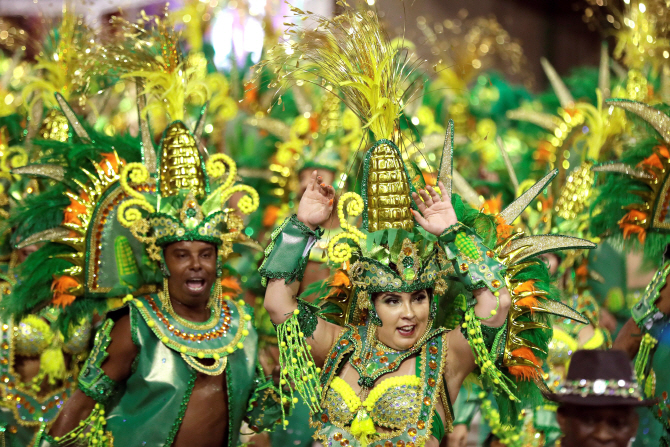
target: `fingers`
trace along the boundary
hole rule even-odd
[[[420,212],[423,213],[426,209],[426,204],[421,200],[419,196],[416,192],[412,192],[412,194],[411,195]]]
[[[421,189],[420,191],[419,189],[419,193],[424,202],[427,207],[429,207],[433,205],[433,201],[431,197],[426,190]]]
[[[451,204],[451,195],[449,190],[448,192],[442,181],[438,181],[438,186],[442,194],[442,202],[447,202],[450,206]]]
[[[410,210],[414,216],[415,220],[424,228],[426,228],[429,224],[427,220],[417,211],[413,209]]]
[[[439,194],[437,192],[432,186],[428,185],[427,185],[426,189],[430,195],[434,203],[438,203],[438,202],[442,201]]]
[[[314,190],[317,184],[317,177],[318,175],[317,170],[314,170],[311,175],[310,177],[310,181],[308,185],[308,189]]]

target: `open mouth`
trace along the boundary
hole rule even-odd
[[[416,325],[408,325],[410,326],[405,326],[397,328],[398,332],[403,336],[410,336],[414,334],[416,327]]]
[[[206,283],[205,279],[188,279],[185,283],[187,288],[192,292],[195,293],[199,293],[203,291],[205,287]]]

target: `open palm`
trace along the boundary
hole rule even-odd
[[[438,185],[442,194],[442,196],[430,185],[426,187],[426,190],[419,190],[418,195],[416,192],[412,193],[412,197],[416,204],[419,211],[411,210],[417,222],[427,231],[437,236],[441,235],[448,227],[457,223],[457,217],[451,202],[451,197],[448,193],[443,183],[440,181]]]
[[[308,226],[313,229],[324,224],[328,219],[332,212],[335,193],[334,188],[330,185],[326,185],[322,182],[322,178],[317,175],[317,170],[313,171],[308,185],[303,195],[299,204],[297,216],[299,220]]]

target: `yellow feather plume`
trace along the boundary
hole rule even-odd
[[[87,55],[90,51],[92,32],[87,26],[83,24],[83,19],[73,14],[68,8],[64,8],[60,24],[49,31],[47,38],[36,58],[35,67],[39,76],[28,76],[27,83],[22,92],[23,98],[29,98],[34,93],[30,103],[29,108],[40,98],[47,107],[58,107],[53,93],[59,92],[67,100],[71,100],[75,94],[82,94],[80,101],[81,106],[85,99],[83,95],[89,83],[89,78],[84,68]]]
[[[306,30],[289,23],[286,34],[292,37],[268,51],[266,58],[258,67],[258,76],[265,69],[275,72],[278,81],[270,84],[271,88],[277,87],[277,94],[298,80],[308,80],[329,90],[336,89],[344,102],[374,134],[377,139],[391,138],[400,115],[411,94],[417,91],[420,82],[412,82],[412,75],[418,66],[418,60],[394,45],[381,27],[377,14],[371,10],[355,11],[345,2],[337,2],[345,8],[344,13],[331,19],[290,7],[298,19],[316,22],[315,30]]]
[[[179,48],[179,37],[167,13],[162,17],[147,16],[143,11],[141,19],[134,23],[115,16],[112,21],[116,37],[109,42],[100,43],[94,52],[90,69],[93,73],[106,76],[117,76],[121,78],[135,78],[142,81],[144,86],[144,93],[148,95],[148,103],[143,113],[154,112],[158,109],[167,113],[171,120],[182,120],[184,116],[184,108],[187,101],[197,104],[204,104],[210,96],[201,71],[196,67],[185,63]]]

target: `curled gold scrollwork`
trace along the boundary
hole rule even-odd
[[[336,263],[343,263],[349,260],[352,254],[352,246],[347,242],[338,242],[343,239],[350,239],[358,243],[363,239],[366,239],[366,235],[364,234],[354,226],[348,223],[344,210],[345,204],[347,213],[351,217],[356,217],[362,214],[364,207],[364,202],[360,195],[353,192],[348,192],[341,197],[338,206],[338,216],[341,228],[345,231],[332,238],[328,246],[328,255],[331,260]]]
[[[147,183],[151,178],[149,172],[145,166],[140,163],[128,163],[122,170],[120,176],[120,183],[125,193],[132,197],[132,198],[123,202],[119,207],[117,219],[124,227],[131,228],[135,223],[144,219],[143,210],[149,213],[154,213],[155,209],[146,199],[142,194],[134,189],[131,184],[139,185]]]
[[[214,191],[214,194],[224,191],[231,187],[234,183],[237,172],[237,168],[236,164],[232,158],[224,154],[215,154],[210,156],[210,157],[206,164],[207,173],[209,177],[213,179],[223,177],[226,173],[228,171],[227,177],[224,179],[222,184]]]
[[[259,205],[259,196],[256,190],[250,186],[246,185],[237,185],[224,191],[221,201],[222,205],[236,192],[245,192],[246,194],[238,201],[237,205],[241,212],[248,215],[257,209]]]
[[[0,169],[4,175],[4,173],[9,174],[12,169],[25,166],[28,162],[28,154],[22,147],[18,146],[14,146],[5,150],[5,151],[2,157],[0,157]],[[16,178],[21,178],[17,174]],[[11,180],[11,177],[8,178]]]

